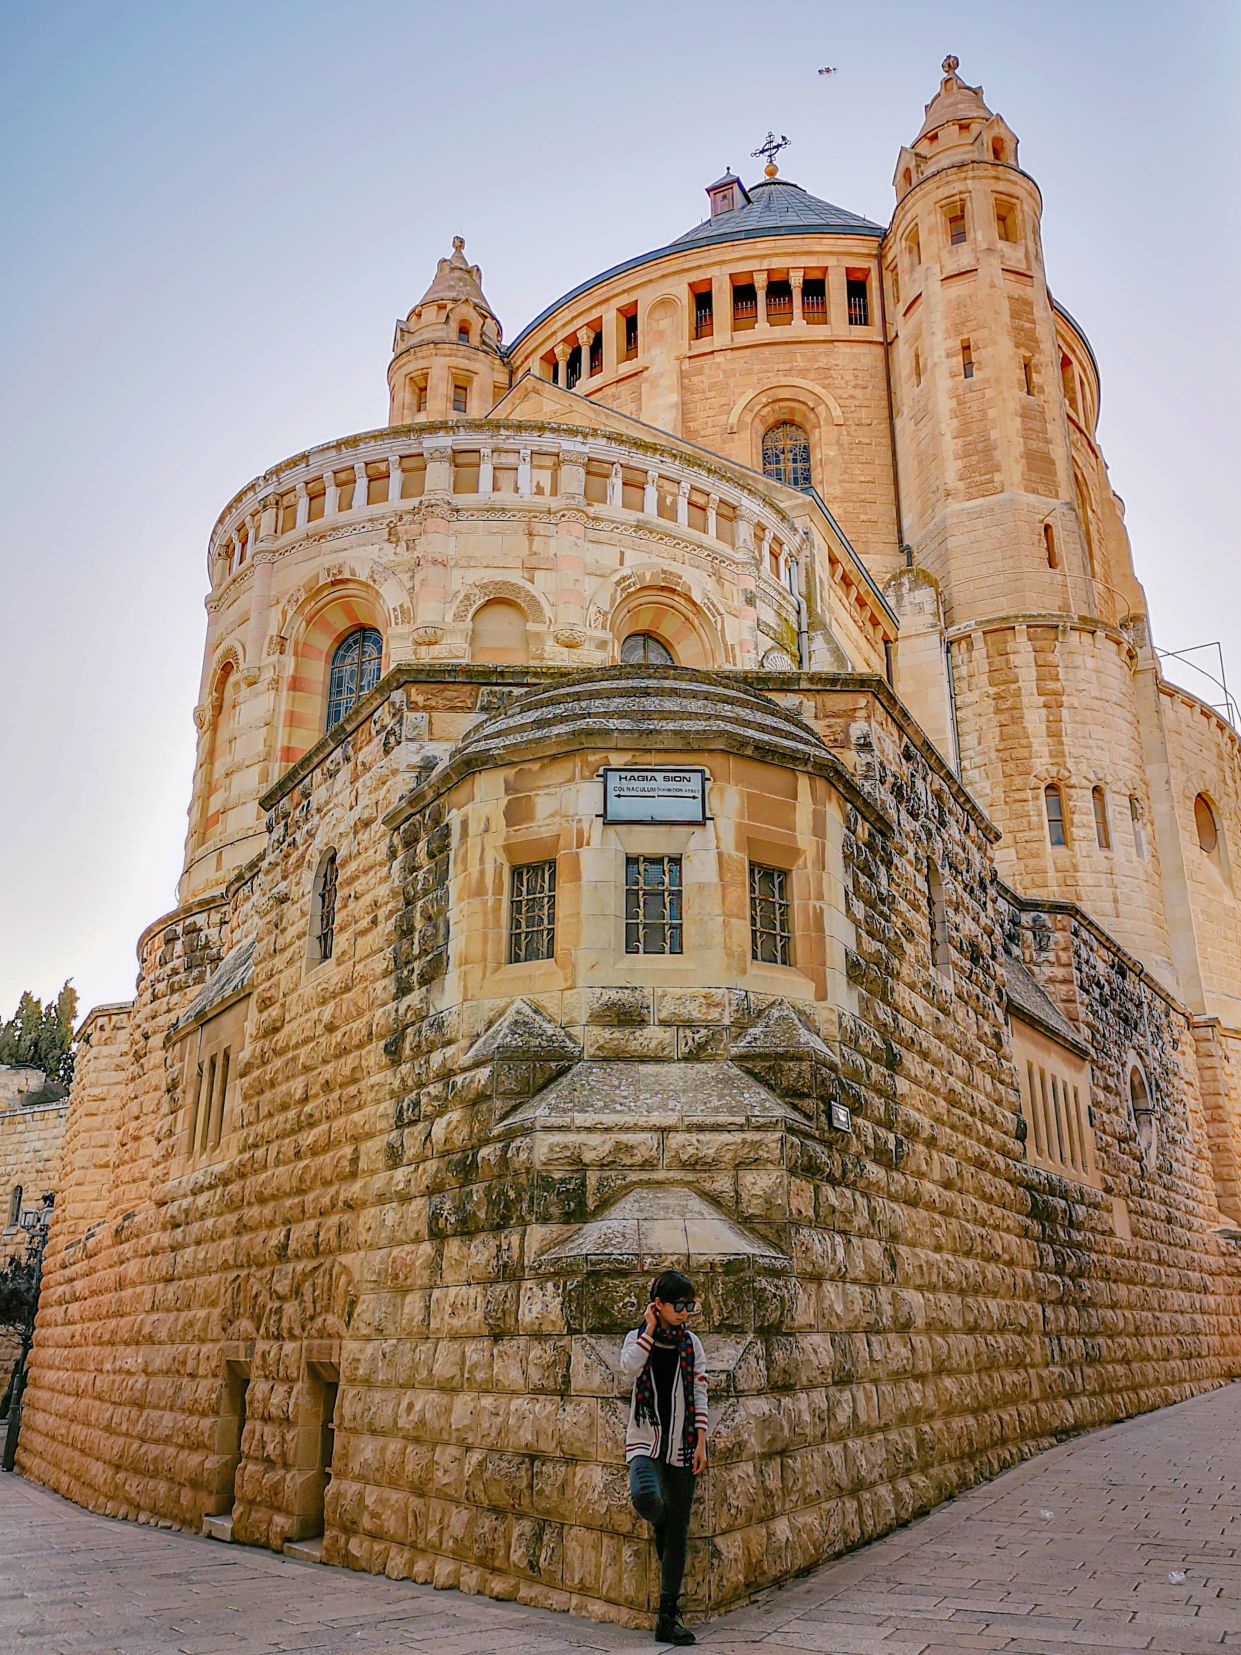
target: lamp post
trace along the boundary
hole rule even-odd
[[[27,1236],[28,1255],[34,1267],[33,1289],[29,1311],[21,1330],[21,1340],[14,1383],[12,1389],[3,1452],[0,1456],[0,1469],[10,1473],[14,1468],[21,1422],[22,1400],[26,1382],[26,1365],[32,1343],[40,1289],[43,1259],[54,1201],[54,1192],[49,1192],[43,1195],[39,1209],[26,1209],[20,1215],[19,1223]]]

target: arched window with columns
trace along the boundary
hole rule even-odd
[[[378,684],[382,670],[383,638],[379,630],[371,627],[359,627],[347,635],[334,650],[329,678],[325,728],[330,729]]]
[[[812,486],[810,440],[806,429],[796,422],[787,420],[770,427],[763,437],[762,448],[762,464],[765,475],[804,492]]]

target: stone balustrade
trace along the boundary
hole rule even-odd
[[[739,561],[754,561],[762,573],[791,593],[796,591],[800,530],[762,495],[742,488],[724,472],[661,448],[633,445],[601,433],[556,432],[514,425],[462,423],[454,426],[386,429],[321,446],[276,466],[242,490],[222,513],[210,539],[208,565],[213,591],[222,587],[262,549],[311,531],[318,521],[394,513],[428,497],[480,504],[498,499],[595,510],[608,519],[632,517],[661,520],[692,537],[700,535]]]

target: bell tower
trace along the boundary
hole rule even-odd
[[[908,570],[895,578],[926,612],[938,605],[961,777],[1004,832],[996,857],[1002,872],[1031,895],[1080,901],[1140,955],[1170,977],[1170,942],[1154,857],[1133,855],[1131,821],[1151,820],[1135,684],[1145,606],[1092,425],[1098,402],[1097,371],[1085,337],[1048,292],[1040,234],[1041,194],[1018,162],[1018,138],[949,57],[915,140],[900,152],[894,176],[896,208],[884,242],[884,274],[894,426]]]
[[[466,259],[464,237],[455,236],[450,256],[439,259],[433,283],[404,320],[397,323],[388,375],[391,425],[485,416],[509,385],[508,371],[501,354],[502,329],[483,292],[481,268]]]
[[[1060,348],[1043,266],[1040,233],[1041,195],[1033,179],[1018,167],[1018,141],[1009,127],[957,73],[958,60],[950,56],[916,139],[900,153],[894,178],[897,204],[884,249],[893,337],[894,400],[906,536],[916,559],[940,584],[948,626],[1010,611],[1097,612],[1089,563],[1075,512],[1072,458],[1061,408]]]

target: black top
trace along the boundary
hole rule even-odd
[[[657,1338],[653,1343],[649,1359],[661,1432],[661,1457],[667,1460],[677,1458],[672,1436],[674,1386],[679,1379],[679,1346],[661,1343]]]

